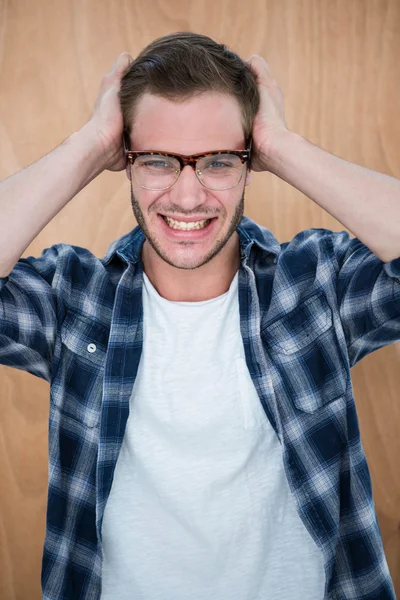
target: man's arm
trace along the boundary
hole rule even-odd
[[[109,71],[103,78],[93,115],[89,122],[46,156],[0,183],[0,277],[7,277],[27,247],[47,224],[75,195],[106,168],[114,171],[124,169],[126,160],[122,147],[123,120],[118,95],[121,77],[132,59],[128,53],[122,53]]]
[[[251,161],[251,168],[256,171],[270,171],[306,195],[339,221],[348,229],[371,251],[384,263],[400,257],[400,180],[368,169],[339,158],[314,145],[304,138],[288,129],[284,112],[284,103],[283,92],[271,73],[268,64],[260,55],[254,54],[246,61],[256,77],[260,100],[259,109],[254,119],[252,132],[253,146]]]
[[[400,180],[357,165],[337,157],[314,145],[299,135],[289,131],[282,131],[274,137],[267,159],[268,170],[299,190],[339,221],[385,263],[400,257]]]
[[[30,243],[60,210],[81,190],[105,168],[101,163],[94,136],[87,125],[64,141],[61,145],[33,164],[0,183],[0,277],[7,277],[18,260]]]

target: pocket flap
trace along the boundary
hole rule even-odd
[[[68,313],[61,326],[61,340],[71,351],[97,364],[103,364],[108,345],[109,333],[108,329],[89,318],[88,318],[72,312]]]
[[[325,297],[321,295],[314,295],[306,300],[289,313],[272,324],[265,327],[262,331],[264,339],[275,348],[279,352],[289,355],[304,348],[332,326],[332,311]]]

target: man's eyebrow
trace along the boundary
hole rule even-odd
[[[155,146],[142,147],[133,149],[130,151],[145,151],[162,152],[174,154],[178,154],[186,156],[191,156],[199,154],[205,154],[211,152],[218,152],[223,150],[234,151],[242,151],[248,149],[248,144],[245,142],[240,144],[231,144],[225,145],[221,144],[215,148],[207,148],[206,150],[193,152],[190,154],[183,154],[174,150],[168,149],[163,149],[159,147]]]

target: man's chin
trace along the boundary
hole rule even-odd
[[[198,269],[212,260],[219,251],[215,252],[212,251],[207,253],[205,250],[198,247],[189,248],[181,245],[177,247],[168,248],[164,245],[160,244],[158,240],[151,236],[146,237],[143,252],[143,256],[152,261],[156,258],[160,259],[169,265],[177,269],[188,270],[193,270]]]
[[[153,261],[158,258],[175,268],[185,270],[195,270],[207,264],[223,252],[226,254],[226,259],[230,260],[232,255],[237,252],[239,244],[239,236],[232,224],[231,229],[225,233],[224,237],[215,237],[209,240],[209,243],[195,243],[187,240],[173,241],[160,237],[154,233],[144,231],[146,238],[144,255],[148,260]]]

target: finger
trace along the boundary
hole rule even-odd
[[[260,55],[256,54],[254,54],[249,57],[246,62],[251,62],[257,64],[263,65],[268,71],[270,71],[269,66],[265,59]]]
[[[256,64],[261,62],[266,67],[269,72],[270,70],[268,64],[263,57],[257,54],[252,54],[246,62],[254,61]]]
[[[127,52],[123,52],[118,56],[111,69],[110,72],[116,75],[121,76],[129,66],[131,64],[133,60],[132,56],[128,53]]]
[[[253,55],[246,61],[261,83],[270,84],[274,79],[271,73],[268,65],[264,58],[259,55]]]

